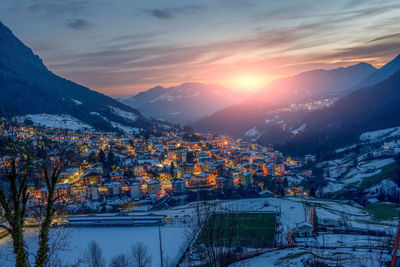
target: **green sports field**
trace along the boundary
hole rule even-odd
[[[219,245],[223,245],[228,242],[232,242],[232,246],[250,247],[257,248],[262,248],[273,247],[275,238],[276,214],[274,213],[218,213],[211,215],[211,216],[204,226],[202,231],[199,236],[199,243],[213,242]]]

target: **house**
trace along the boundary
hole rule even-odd
[[[137,180],[128,180],[128,181],[130,196],[135,199],[140,198],[142,191],[142,187],[141,183]]]
[[[123,179],[123,172],[117,171],[112,171],[114,172],[110,172],[110,179],[113,181],[122,181]]]
[[[189,173],[193,173],[195,168],[194,169],[194,164],[192,163],[182,163],[179,168],[181,174]]]
[[[95,184],[91,185],[87,185],[87,197],[92,200],[96,201],[99,200],[98,188],[99,187]]]
[[[192,184],[206,185],[209,179],[210,175],[210,173],[208,172],[202,172],[197,176],[198,177],[193,180],[195,181],[192,181]]]
[[[261,168],[257,168],[254,173],[256,176],[260,176],[260,177],[264,176],[264,172]]]
[[[271,191],[267,190],[264,190],[259,192],[259,196],[265,198],[273,197],[273,193]]]
[[[146,175],[146,171],[144,166],[140,165],[135,167],[134,168],[134,175],[135,177],[144,176]]]
[[[119,182],[113,181],[115,182],[111,182],[107,184],[106,183],[107,190],[108,188],[109,194],[110,192],[112,196],[116,196],[119,195],[120,191],[121,183]]]
[[[309,237],[313,235],[312,233],[313,231],[313,226],[311,224],[304,222],[302,222],[297,224],[297,230],[296,235],[298,235],[300,237]]]
[[[160,193],[160,182],[156,180],[152,180],[147,183],[147,190],[148,194],[155,194],[159,195]]]
[[[85,197],[87,194],[87,187],[85,186],[74,186],[72,187],[71,188],[70,195],[77,201],[82,201]]]
[[[101,184],[102,179],[102,175],[97,172],[91,171],[89,171],[87,172],[81,176],[82,182],[83,185],[94,184]]]
[[[57,184],[54,189],[54,197],[58,199],[58,201],[63,202],[68,202],[69,198],[70,185],[68,184]]]
[[[184,180],[176,178],[175,178],[170,181],[172,186],[172,192],[178,194],[186,192],[186,184]]]
[[[233,179],[228,177],[217,177],[216,180],[216,188],[219,189],[228,189],[233,187]]]
[[[252,183],[252,176],[251,172],[247,171],[248,172],[243,172],[239,174],[239,183],[244,186],[250,186]]]

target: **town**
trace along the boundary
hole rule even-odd
[[[219,218],[211,231],[224,231],[229,224],[237,230],[246,225],[245,236],[235,233],[240,243],[224,244],[220,245],[232,250],[227,255],[239,247],[246,248],[227,260],[231,263],[255,257],[282,248],[283,259],[290,258],[291,253],[305,252],[315,258],[314,250],[328,250],[327,263],[333,260],[328,249],[360,249],[360,257],[367,251],[387,255],[381,259],[388,261],[387,254],[391,247],[387,241],[393,237],[396,204],[400,191],[392,181],[388,180],[383,171],[388,166],[397,169],[394,159],[400,152],[398,128],[366,133],[360,137],[361,143],[336,150],[330,160],[319,155],[307,155],[301,158],[289,157],[269,147],[243,140],[214,134],[210,131],[205,134],[194,132],[192,128],[161,124],[149,130],[143,130],[133,135],[47,128],[27,122],[23,124],[3,121],[0,134],[6,138],[34,144],[44,143],[47,147],[68,148],[74,155],[59,175],[59,180],[53,191],[58,213],[53,220],[53,226],[68,226],[83,229],[90,227],[99,227],[100,233],[107,233],[106,228],[147,226],[149,230],[155,226],[166,225],[163,231],[171,231],[175,227],[185,250],[176,248],[170,251],[175,265],[192,266],[204,264],[199,255],[205,254],[203,242],[211,242],[201,226],[210,224],[207,218]],[[43,179],[28,180],[29,199],[27,205],[29,218],[34,214],[35,207],[46,206],[50,194]],[[362,192],[356,187],[355,177],[364,183],[373,178],[375,186]],[[11,156],[2,156],[1,169],[11,168],[12,160]],[[378,217],[382,210],[390,210],[391,216],[382,218]],[[182,233],[186,227],[193,233],[186,239]],[[341,242],[345,235],[350,241],[350,247]],[[28,219],[24,224],[34,226],[36,221]],[[50,157],[55,157],[59,151],[50,150]],[[325,198],[344,200],[339,203]],[[234,213],[238,221],[229,219]],[[377,203],[378,199],[390,202]],[[4,229],[0,236],[7,236]],[[348,184],[346,175],[351,175]],[[271,257],[279,262],[283,260]],[[371,215],[375,217],[372,224]]]
[[[287,157],[269,147],[227,137],[214,135],[210,132],[206,134],[195,133],[187,127],[178,131],[167,129],[157,130],[146,138],[141,135],[133,137],[90,131],[77,132],[29,126],[25,125],[2,129],[5,135],[33,141],[37,138],[45,136],[53,142],[57,142],[74,149],[80,155],[80,159],[72,163],[60,175],[61,179],[56,189],[56,195],[62,196],[58,201],[66,203],[70,213],[88,212],[88,208],[92,212],[118,211],[129,207],[133,210],[151,209],[156,206],[186,203],[197,199],[197,194],[203,199],[257,197],[257,195],[307,195],[308,191],[301,187],[289,186],[286,177],[290,176],[291,184],[300,184],[303,180],[312,176],[312,171],[303,167],[307,163],[316,159],[310,155],[303,159],[295,159]],[[31,185],[29,191],[34,202],[41,204],[46,198],[47,189],[43,184]],[[3,165],[8,163],[6,156],[1,161]],[[104,203],[98,206],[94,203]]]

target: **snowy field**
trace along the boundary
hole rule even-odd
[[[379,261],[390,261],[390,255],[383,255],[381,260],[379,251],[372,251],[361,249],[354,250],[350,249],[336,250],[338,249],[325,249],[323,250],[315,248],[311,249],[307,249],[300,247],[293,247],[295,248],[290,248],[268,252],[259,256],[238,262],[229,266],[234,267],[267,267],[271,266],[298,267],[302,267],[306,266],[305,262],[312,262],[312,259],[322,259],[325,263],[329,263],[329,266],[338,266],[349,267],[362,266],[377,267],[382,266]],[[326,260],[327,257],[333,260]],[[337,265],[339,261],[341,265]]]
[[[59,236],[62,235],[68,242],[70,246],[66,249],[58,253],[64,264],[71,264],[76,263],[78,258],[83,257],[89,242],[93,240],[102,248],[104,257],[109,261],[113,257],[120,254],[126,254],[130,251],[130,247],[137,242],[143,242],[148,248],[151,253],[152,259],[152,266],[160,266],[160,259],[159,242],[158,227],[134,227],[94,228],[67,228],[57,229],[51,234]],[[163,226],[161,229],[164,259],[166,255],[172,261],[176,256],[184,239],[184,228],[175,226]],[[8,238],[4,238],[0,240],[0,266],[4,267],[13,266],[13,259],[12,248]],[[31,252],[37,248],[37,240],[35,230],[29,229],[26,233],[27,244]]]
[[[110,108],[111,112],[118,116],[126,119],[131,121],[135,121],[137,118],[138,117],[134,114],[130,112],[125,111],[115,107],[109,106],[108,107]]]
[[[69,115],[64,115],[66,114],[61,115],[43,114],[30,114],[28,115],[15,117],[18,121],[22,122],[26,119],[31,120],[35,126],[41,126],[51,128],[65,129],[74,130],[79,130],[92,129],[91,126]]]
[[[208,201],[209,205],[218,211],[263,212],[270,211],[277,212],[281,211],[280,223],[276,239],[281,245],[287,245],[286,234],[296,228],[300,222],[309,222],[310,216],[309,210],[311,205],[316,206],[316,213],[319,220],[333,220],[338,221],[341,217],[346,216],[348,226],[374,230],[383,230],[394,233],[396,225],[396,220],[386,221],[376,221],[365,209],[358,205],[349,205],[344,202],[309,198],[286,197],[288,198],[262,198],[227,201]],[[67,263],[73,263],[83,255],[88,243],[92,240],[96,241],[103,250],[104,255],[108,261],[113,257],[122,253],[128,253],[131,245],[139,241],[144,243],[152,253],[152,266],[160,266],[158,227],[126,227],[122,228],[61,228],[69,237],[70,244],[68,249],[60,252],[60,257]],[[165,210],[158,211],[157,214],[164,215],[171,221],[162,227],[162,235],[163,253],[171,260],[175,259],[185,240],[185,226],[191,221],[197,205],[193,202],[186,205]],[[295,248],[269,252],[253,259],[234,266],[273,266],[285,262],[285,257],[293,258],[287,266],[303,266],[301,259],[310,251],[305,251],[300,248]],[[345,243],[361,245],[368,244],[375,239],[364,236],[327,234],[323,237],[319,236],[314,242],[327,245],[339,245]],[[0,240],[0,266],[13,266],[12,262],[6,260],[5,258],[12,259],[11,247],[6,238]],[[37,245],[31,229],[26,233],[28,247],[33,251]],[[145,212],[135,212],[135,214],[148,214]],[[297,258],[292,255],[300,253]],[[350,252],[359,253],[361,258],[362,252]],[[340,253],[343,249],[335,251]]]
[[[370,177],[375,176],[381,173],[383,168],[395,162],[393,158],[388,158],[386,159],[380,159],[369,161],[365,161],[361,162],[355,167],[350,167],[349,165],[351,161],[346,162],[345,159],[329,161],[324,163],[325,165],[330,167],[325,167],[325,171],[329,169],[330,174],[328,178],[326,172],[325,173],[325,178],[330,181],[327,185],[323,187],[320,191],[323,195],[330,193],[336,192],[343,189],[347,186],[352,185],[358,185],[362,182]],[[369,168],[373,171],[368,172]],[[340,178],[343,174],[344,177]]]
[[[370,132],[366,132],[360,135],[360,141],[368,141],[381,139],[386,138],[395,137],[400,135],[400,127],[392,127],[394,128],[390,128],[374,131]]]

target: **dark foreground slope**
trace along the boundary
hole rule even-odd
[[[99,130],[119,130],[115,126],[116,124],[127,126],[140,128],[149,126],[149,121],[142,116],[138,111],[102,94],[60,77],[49,71],[38,56],[33,54],[32,50],[26,46],[4,25],[0,21],[0,116],[10,118],[18,115],[37,114],[48,114],[69,115]]]

